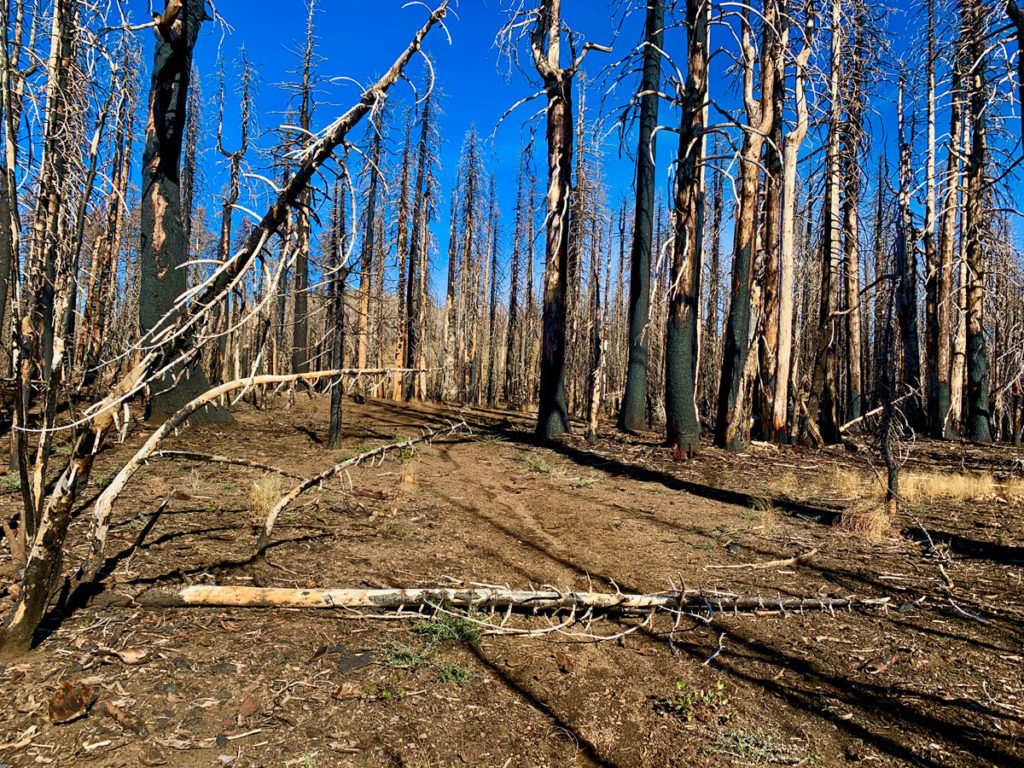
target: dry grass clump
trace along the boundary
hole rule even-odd
[[[268,513],[281,498],[282,494],[280,477],[272,475],[265,475],[253,483],[249,493],[249,511],[254,524],[262,525]]]
[[[987,473],[903,472],[900,476],[900,495],[911,503],[921,503],[938,500],[949,500],[964,501],[982,499],[997,494],[997,485],[994,475]]]
[[[872,502],[868,504],[856,505],[844,511],[835,526],[838,530],[854,534],[870,542],[877,542],[892,538],[896,532],[892,522],[892,516],[885,503]]]
[[[843,468],[838,465],[832,465],[825,478],[826,488],[832,494],[839,497],[848,499],[855,498],[873,497],[881,494],[883,490],[875,477],[871,477],[858,470]]]
[[[796,499],[798,494],[801,490],[803,484],[801,482],[793,472],[787,472],[769,482],[769,487],[773,496],[782,496],[791,499]]]
[[[1024,478],[1009,478],[1002,484],[1002,492],[1007,498],[1017,500],[1024,500]]]

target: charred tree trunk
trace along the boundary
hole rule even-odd
[[[983,238],[986,188],[985,172],[987,145],[987,108],[986,38],[983,20],[984,9],[974,2],[964,2],[962,11],[965,29],[964,37],[972,67],[968,74],[972,138],[971,149],[967,159],[965,215],[967,281],[967,335],[966,340],[967,392],[966,435],[971,441],[986,442],[991,440],[988,382],[988,356],[986,347],[984,302],[986,270]]]
[[[647,9],[641,90],[638,144],[637,151],[635,216],[630,261],[629,314],[629,340],[627,374],[618,423],[619,429],[635,431],[647,428],[646,407],[648,364],[648,346],[651,330],[648,326],[650,315],[650,293],[653,219],[654,214],[656,142],[653,131],[657,128],[665,11],[665,0],[649,0]]]
[[[731,451],[744,451],[750,440],[751,390],[756,359],[750,357],[750,335],[752,324],[756,325],[760,311],[760,286],[755,286],[755,259],[761,150],[766,136],[770,133],[774,119],[772,107],[777,68],[781,65],[788,38],[788,28],[778,29],[779,0],[764,0],[764,35],[761,47],[760,99],[754,97],[754,73],[757,56],[747,7],[743,9],[742,35],[744,98],[748,124],[745,130],[740,160],[739,197],[735,228],[731,303],[726,329],[715,432],[715,445]]]
[[[707,100],[709,44],[709,7],[699,0],[687,0],[686,19],[688,38],[688,75],[685,88],[680,126],[674,209],[674,239],[666,335],[665,391],[667,441],[676,457],[692,456],[699,450],[700,426],[696,403],[699,356],[699,330],[704,221],[704,186],[705,104]]]
[[[547,101],[547,148],[548,182],[546,200],[545,249],[539,407],[536,433],[540,438],[551,439],[571,430],[564,388],[564,367],[566,352],[566,296],[567,288],[569,219],[573,149],[573,129],[571,90],[576,67],[562,68],[560,62],[561,0],[544,0],[539,10],[532,36],[535,65],[544,82]]]
[[[166,10],[157,28],[161,37],[155,50],[146,135],[142,164],[141,225],[141,290],[139,304],[140,329],[147,344],[158,344],[163,336],[174,327],[181,310],[176,304],[187,288],[186,262],[188,257],[181,215],[180,162],[191,72],[192,52],[205,12],[204,0],[184,0],[180,3],[168,0]],[[154,383],[147,416],[152,419],[167,417],[210,386],[200,365],[193,365],[184,370],[173,370]],[[210,406],[193,416],[195,420],[225,421],[231,418],[225,410]]]
[[[823,212],[823,238],[818,341],[807,411],[808,420],[807,429],[812,442],[837,443],[841,438],[839,431],[838,350],[839,322],[838,312],[840,251],[841,245],[840,210],[840,137],[841,133],[840,68],[842,51],[840,21],[840,0],[832,0],[831,25],[830,97],[831,107],[825,158],[826,191]]]

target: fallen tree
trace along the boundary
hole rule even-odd
[[[546,590],[517,590],[493,587],[393,589],[305,589],[204,585],[193,585],[185,587],[160,587],[132,595],[113,595],[106,599],[107,604],[140,605],[167,607],[262,607],[328,609],[363,609],[394,610],[447,607],[479,610],[494,609],[546,610],[587,609],[633,614],[645,614],[653,611],[686,612],[781,611],[824,610],[859,607],[886,607],[891,598],[825,597],[783,597],[745,596],[722,591],[686,590],[649,594]]]

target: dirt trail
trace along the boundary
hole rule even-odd
[[[1019,506],[975,502],[923,510],[919,521],[951,548],[952,595],[946,592],[909,519],[902,538],[874,545],[828,525],[852,501],[835,492],[832,465],[865,467],[866,456],[771,450],[737,458],[709,449],[690,462],[672,462],[654,440],[606,435],[593,446],[574,438],[552,447],[536,446],[523,419],[501,411],[345,403],[345,443],[336,453],[325,450],[326,402],[302,399],[293,411],[239,412],[236,425],[183,432],[167,448],[243,456],[304,476],[445,417],[471,420],[474,433],[442,440],[308,493],[282,516],[266,561],[243,563],[256,540],[247,494],[260,471],[183,461],[155,461],[134,480],[115,510],[114,546],[129,547],[157,504],[173,490],[181,492],[134,556],[117,560],[108,588],[116,591],[153,583],[206,582],[290,586],[417,586],[471,582],[657,592],[673,583],[764,595],[859,595],[892,597],[891,611],[715,616],[713,623],[662,618],[617,640],[598,643],[558,636],[483,638],[479,645],[433,637],[429,624],[281,610],[79,610],[50,629],[26,662],[0,672],[0,694],[10,703],[0,715],[0,760],[13,765],[132,766],[141,764],[263,766],[718,766],[727,764],[933,766],[1023,765],[1024,695],[1021,682],[1024,532]],[[140,718],[144,735],[103,714],[98,702],[83,719],[57,726],[46,717],[46,704],[61,680],[89,683],[97,696]],[[817,548],[809,562],[766,570],[719,568],[790,557]],[[99,461],[99,480],[145,438],[141,432]],[[979,468],[1005,466],[1005,454],[972,450],[967,460]],[[928,445],[930,465],[958,466],[961,454]],[[590,631],[613,635],[638,623],[605,618]],[[146,651],[143,662],[128,665],[104,649]],[[545,616],[521,616],[511,623],[532,630],[548,625]]]

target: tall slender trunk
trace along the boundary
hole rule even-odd
[[[927,413],[929,433],[935,438],[942,438],[946,404],[940,391],[940,383],[945,377],[940,371],[940,338],[944,331],[940,322],[940,310],[942,273],[935,236],[936,222],[936,138],[935,115],[935,67],[936,53],[935,30],[935,0],[928,0],[928,47],[926,65],[927,91],[927,143],[925,199],[925,215],[923,239],[925,260]]]
[[[421,132],[418,150],[416,175],[413,190],[413,220],[409,254],[409,274],[406,286],[407,294],[405,364],[407,368],[421,368],[421,359],[425,342],[424,305],[423,297],[426,280],[426,254],[427,220],[430,203],[430,187],[427,179],[430,150],[429,145],[432,116],[432,96],[428,93],[424,100],[421,116]],[[425,397],[420,373],[407,378],[406,400]]]
[[[778,351],[776,359],[775,385],[770,433],[773,440],[788,440],[790,432],[788,426],[790,369],[792,365],[795,271],[796,180],[797,166],[800,147],[809,127],[808,109],[805,86],[815,27],[815,15],[813,3],[809,1],[805,5],[805,22],[803,42],[795,63],[795,89],[796,125],[785,137],[783,145],[782,172],[782,193],[780,266]]]
[[[674,235],[665,348],[665,386],[667,442],[677,457],[694,455],[699,450],[700,424],[696,403],[699,356],[699,311],[704,229],[704,156],[709,47],[709,7],[699,0],[688,0],[686,7],[688,70],[681,116],[673,217]]]
[[[838,291],[841,239],[840,214],[840,149],[841,121],[840,87],[842,44],[840,21],[840,0],[832,0],[831,16],[830,95],[830,113],[825,162],[825,204],[822,212],[823,236],[818,342],[807,409],[808,422],[807,426],[812,442],[836,443],[842,438],[839,431],[838,351],[839,322]]]
[[[937,325],[938,330],[936,366],[937,370],[937,412],[941,420],[942,436],[948,439],[954,437],[956,431],[950,417],[953,406],[953,331],[952,324],[953,312],[954,258],[957,242],[956,228],[961,182],[963,131],[963,99],[961,69],[962,57],[958,50],[954,55],[949,139],[947,143],[946,182],[941,217],[938,259]],[[959,407],[955,423],[959,426]]]
[[[967,367],[967,394],[966,435],[971,441],[986,442],[991,440],[988,380],[988,358],[986,346],[984,300],[986,272],[986,255],[983,241],[986,191],[985,173],[987,145],[987,102],[986,44],[982,9],[972,2],[964,2],[962,13],[965,23],[965,37],[972,67],[968,75],[972,134],[971,149],[967,159],[967,172],[964,226],[966,235],[967,299],[966,359]]]
[[[779,0],[764,0],[764,35],[761,48],[763,65],[760,69],[760,98],[755,100],[753,80],[757,53],[753,42],[748,7],[742,11],[743,89],[748,125],[741,150],[739,196],[734,235],[732,297],[726,330],[715,433],[715,445],[733,451],[743,451],[749,443],[750,427],[751,389],[756,362],[750,355],[750,328],[759,322],[761,285],[755,285],[755,241],[757,230],[758,196],[760,172],[759,160],[765,137],[770,133],[775,118],[772,108],[776,73],[788,40],[788,27],[778,31]]]
[[[846,121],[843,126],[843,241],[846,283],[846,330],[848,349],[848,397],[847,420],[858,419],[862,412],[863,380],[862,367],[862,311],[860,291],[859,212],[860,196],[860,154],[863,131],[864,91],[864,61],[868,55],[866,40],[867,21],[864,6],[857,6],[850,71],[847,80],[849,90]]]
[[[377,214],[378,190],[383,139],[383,107],[378,107],[371,122],[372,135],[369,168],[369,180],[361,254],[360,288],[357,323],[357,368],[367,368],[369,336],[370,299],[373,288],[374,276],[373,271],[376,248]]]
[[[648,327],[649,317],[653,218],[654,214],[656,141],[654,134],[657,125],[661,74],[665,0],[648,0],[641,90],[639,128],[636,167],[636,189],[635,216],[630,257],[629,336],[627,374],[618,423],[620,429],[635,431],[646,428],[646,403],[648,368],[648,344],[652,329]]]
[[[563,69],[560,64],[561,0],[544,0],[537,18],[533,35],[535,64],[544,81],[547,100],[547,150],[548,182],[546,199],[545,252],[539,406],[536,435],[549,440],[571,430],[564,389],[566,342],[566,296],[567,288],[569,219],[573,146],[571,85],[574,69]]]

